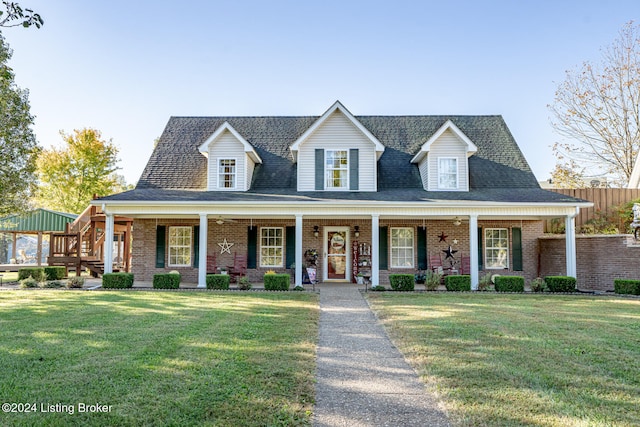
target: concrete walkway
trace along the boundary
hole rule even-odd
[[[434,397],[429,394],[413,369],[407,364],[402,355],[389,339],[382,326],[374,316],[360,292],[354,285],[340,285],[322,284],[320,292],[320,320],[316,383],[316,404],[314,414],[314,427],[347,426],[351,427],[396,426],[449,426],[446,414],[438,407]]]

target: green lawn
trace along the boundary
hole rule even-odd
[[[368,298],[399,347],[429,385],[439,394],[458,426],[640,426],[640,299],[551,296],[478,294],[369,294]]]
[[[317,338],[318,298],[316,294],[298,293],[116,292],[36,291],[1,291],[0,296],[0,403],[10,402],[35,404],[36,413],[0,413],[0,425],[25,426],[67,426],[72,425],[147,426],[276,426],[309,425],[314,393],[315,347]],[[108,413],[78,413],[81,404],[112,406]]]

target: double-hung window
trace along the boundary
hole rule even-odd
[[[458,169],[457,158],[438,158],[438,189],[453,190],[458,188]]]
[[[394,268],[414,268],[414,229],[409,227],[391,227],[391,266]]]
[[[260,243],[261,247],[260,252],[260,267],[283,267],[284,240],[283,235],[283,227],[261,227],[261,238]]]
[[[218,166],[218,188],[225,189],[236,189],[236,159],[219,159]]]
[[[485,260],[487,269],[504,269],[509,267],[508,263],[509,257],[509,248],[508,229],[504,228],[487,228],[485,231]]]
[[[193,228],[189,226],[169,226],[168,251],[168,265],[172,267],[183,267],[191,265],[192,241],[192,232]]]
[[[348,180],[349,178],[348,151],[346,150],[326,150],[325,155],[325,189],[349,189],[349,184]]]

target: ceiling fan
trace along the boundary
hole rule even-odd
[[[236,221],[232,219],[228,218],[224,218],[223,216],[219,215],[215,218],[215,220],[216,224],[221,225],[227,223],[235,223]]]

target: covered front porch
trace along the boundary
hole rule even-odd
[[[291,273],[293,285],[303,285],[314,267],[317,282],[328,283],[353,283],[359,272],[367,277],[371,286],[388,284],[389,273],[413,273],[431,268],[438,256],[445,267],[461,273],[463,257],[468,260],[468,271],[462,271],[471,276],[472,289],[476,289],[482,273],[523,275],[528,281],[539,275],[537,239],[543,234],[543,219],[563,217],[566,225],[566,275],[576,276],[574,219],[577,212],[575,205],[557,205],[468,206],[453,202],[450,206],[434,206],[384,205],[368,202],[337,205],[311,203],[306,206],[210,206],[155,207],[142,214],[120,206],[106,210],[106,230],[113,230],[113,215],[125,215],[134,218],[132,253],[132,269],[137,281],[152,281],[153,274],[179,270],[185,283],[194,283],[201,288],[206,287],[206,275],[233,267],[235,256],[246,259],[246,276],[254,283],[260,283],[266,271]],[[111,254],[112,239],[106,238],[104,253]],[[105,273],[113,264],[105,259]],[[315,260],[309,259],[312,253],[318,254]]]

